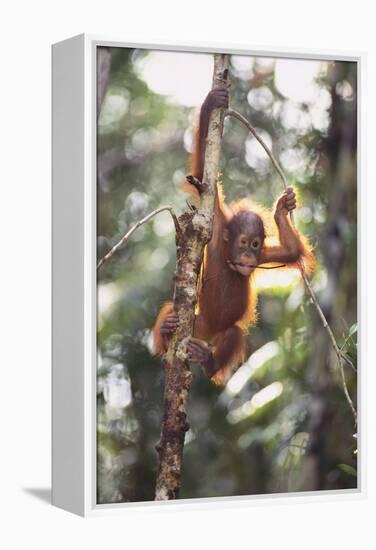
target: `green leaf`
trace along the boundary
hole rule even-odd
[[[338,466],[340,470],[341,470],[349,475],[351,475],[355,477],[357,477],[357,472],[352,466],[345,464],[339,464]]]

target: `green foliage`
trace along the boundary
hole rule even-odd
[[[352,466],[345,464],[340,464],[339,463],[338,468],[347,474],[356,478],[357,476],[357,471]]]

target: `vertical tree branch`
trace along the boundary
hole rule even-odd
[[[171,340],[165,359],[164,413],[160,439],[157,448],[159,455],[159,470],[157,478],[155,500],[177,499],[180,486],[181,473],[185,434],[189,428],[187,420],[187,402],[189,389],[192,378],[187,359],[186,344],[193,331],[196,299],[197,283],[205,246],[211,237],[215,195],[215,188],[220,166],[220,155],[224,115],[224,109],[216,109],[211,114],[208,132],[203,182],[207,184],[205,192],[202,194],[200,207],[194,212],[185,213],[179,217],[180,233],[176,235],[177,258],[176,263],[175,285],[173,302],[175,311],[179,313],[179,325],[174,336]],[[228,55],[216,54],[214,60],[213,86],[228,86]]]

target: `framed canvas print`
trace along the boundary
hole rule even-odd
[[[83,516],[134,505],[218,503],[232,499],[254,501],[260,498],[336,498],[363,493],[362,395],[359,357],[362,340],[361,282],[359,236],[361,228],[360,84],[363,56],[331,53],[243,50],[220,46],[126,44],[82,35],[53,45],[53,503]]]

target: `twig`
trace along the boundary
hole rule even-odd
[[[310,296],[311,300],[317,311],[328,334],[337,357],[339,367],[345,396],[353,415],[355,424],[357,424],[357,413],[354,406],[348,391],[343,366],[343,362],[346,362],[355,372],[356,370],[352,362],[349,358],[339,347],[337,343],[332,330],[319,304],[313,289],[305,273],[303,265],[299,262],[299,268],[306,288]],[[272,153],[250,122],[242,115],[236,111],[229,109],[225,112],[227,116],[232,116],[244,124],[261,145],[264,149],[282,180],[285,190],[288,186],[287,179],[282,169]],[[293,225],[295,225],[293,214],[293,212],[290,212],[290,218]]]
[[[142,219],[137,222],[111,249],[106,255],[101,258],[97,265],[97,270],[107,261],[112,257],[121,246],[125,244],[133,233],[142,225],[148,221],[153,217],[159,213],[163,211],[169,211],[173,219],[175,227],[177,234],[180,230],[180,226],[176,216],[173,211],[172,206],[164,206],[157,209],[150,213]]]

